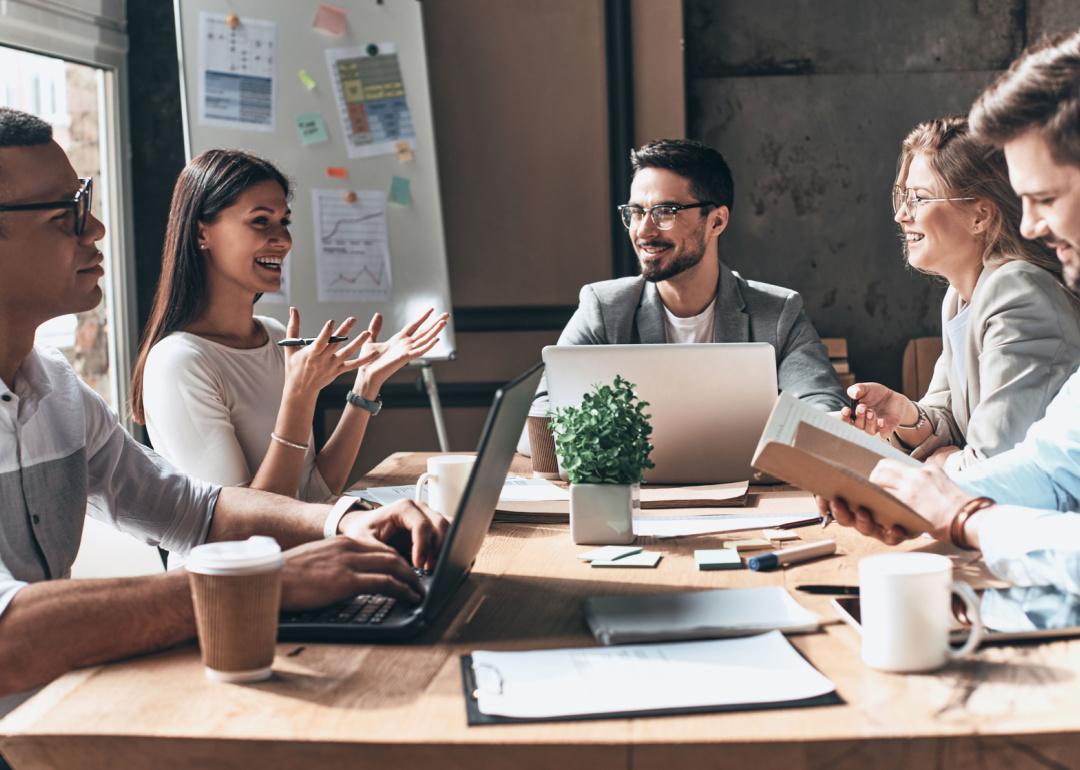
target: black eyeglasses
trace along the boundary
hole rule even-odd
[[[674,225],[675,219],[679,211],[705,207],[714,206],[714,202],[706,201],[692,204],[683,204],[665,203],[656,205],[650,208],[645,208],[632,204],[624,204],[617,207],[624,225],[628,229],[639,224],[647,213],[657,229],[664,230],[671,229]]]
[[[80,187],[72,199],[59,201],[15,204],[0,204],[0,212],[60,209],[71,209],[74,213],[74,232],[76,236],[81,236],[85,230],[92,203],[92,193],[93,187],[91,178],[79,178]]]

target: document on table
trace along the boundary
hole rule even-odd
[[[564,489],[546,480],[509,477],[505,480],[499,501],[519,502],[567,501],[570,494]],[[378,506],[385,506],[403,499],[414,499],[415,484],[348,490],[346,494],[360,498]]]
[[[633,521],[634,535],[667,538],[706,534],[735,532],[767,528],[796,526],[820,521],[820,515],[815,512],[804,514],[770,515],[758,515],[752,516],[725,514],[709,515],[698,515],[686,517],[635,517]]]
[[[795,650],[778,630],[750,637],[709,641],[514,652],[475,651],[472,658],[476,705],[481,714],[524,719],[544,719],[587,716],[648,714],[791,703],[833,694],[836,687]]]

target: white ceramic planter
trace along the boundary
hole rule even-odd
[[[631,543],[634,539],[632,524],[633,517],[640,507],[640,488],[639,484],[627,485],[605,484],[571,484],[570,489],[570,526],[573,542],[582,545],[610,545]]]

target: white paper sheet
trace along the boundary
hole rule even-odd
[[[407,100],[395,43],[381,42],[354,48],[327,49],[326,55],[329,71],[349,159],[396,153],[398,142],[405,142],[410,149],[415,149],[415,132]]]
[[[735,532],[766,528],[788,526],[803,522],[809,522],[819,518],[817,513],[809,514],[746,516],[725,514],[688,517],[635,517],[633,524],[634,535],[665,538],[705,534]]]
[[[273,131],[275,126],[276,96],[276,24],[270,21],[243,16],[235,27],[229,27],[226,14],[205,12],[199,14],[199,124],[262,131]]]
[[[568,492],[547,480],[539,479],[526,479],[514,477],[508,477],[500,494],[500,501],[535,501],[568,500]],[[367,489],[349,490],[346,494],[364,499],[377,505],[389,505],[401,499],[413,499],[415,485],[400,485],[398,486],[376,487]]]
[[[724,640],[647,645],[512,652],[475,651],[472,657],[477,686],[478,709],[484,714],[523,718],[537,718],[646,711],[721,705],[786,702],[824,695],[836,690],[834,684],[809,664],[778,631],[756,636]]]
[[[386,213],[387,205],[385,191],[356,190],[356,200],[350,203],[345,197],[345,189],[312,189],[315,250],[318,280],[318,301],[323,302],[351,302],[390,301],[392,291],[392,277]]]

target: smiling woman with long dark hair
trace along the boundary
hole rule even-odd
[[[163,253],[162,274],[132,377],[132,410],[135,420],[146,424],[154,448],[179,468],[193,476],[224,485],[244,485],[310,500],[323,500],[343,489],[358,452],[367,423],[377,409],[379,388],[391,374],[435,345],[447,316],[430,320],[430,310],[385,342],[377,342],[382,319],[377,313],[368,328],[346,343],[330,342],[331,335],[347,335],[356,322],[350,317],[337,326],[326,320],[314,344],[284,349],[275,344],[284,337],[299,337],[301,319],[292,307],[287,329],[274,319],[254,315],[253,304],[260,294],[280,290],[282,265],[291,248],[288,179],[268,161],[237,150],[210,150],[193,159],[182,171],[174,188]],[[312,446],[312,422],[318,392],[337,377],[354,370],[358,373],[339,423],[320,453]]]

